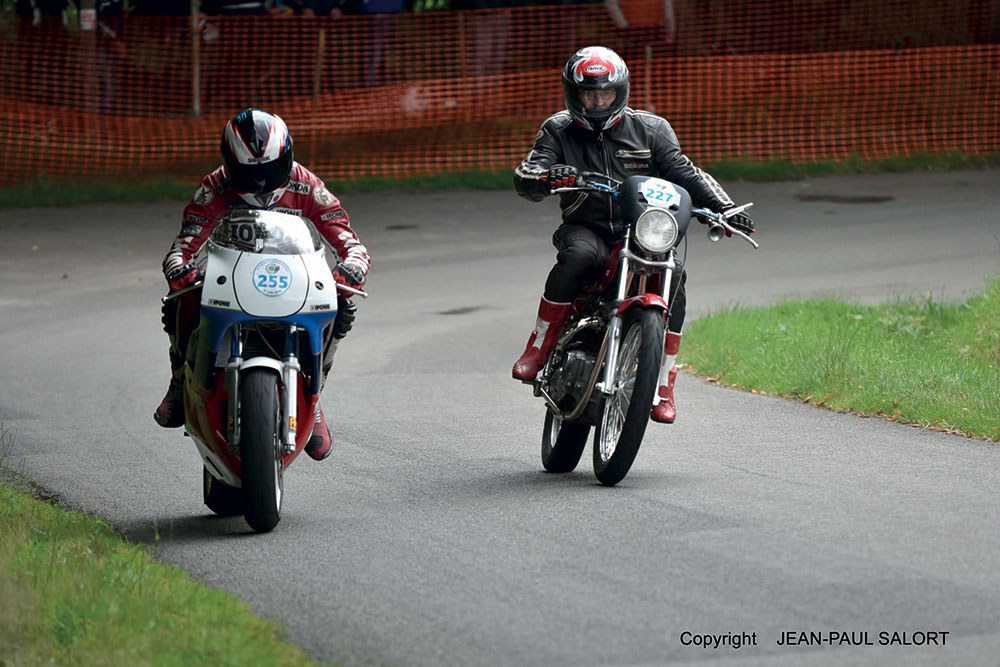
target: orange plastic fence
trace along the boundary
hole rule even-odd
[[[297,159],[327,179],[430,174],[462,170],[510,169],[523,157],[541,120],[562,107],[559,69],[576,47],[599,42],[621,51],[632,69],[632,106],[656,111],[672,122],[686,153],[705,166],[725,159],[813,161],[957,151],[978,155],[1000,152],[1000,33],[997,3],[986,0],[654,0],[608,0],[602,3],[316,18],[300,16],[214,16],[202,18],[128,15],[117,37],[51,21],[38,26],[6,15],[0,34],[0,187],[38,180],[155,179],[168,175],[193,181],[217,163],[219,136],[225,120],[249,104],[282,114],[293,132]]]

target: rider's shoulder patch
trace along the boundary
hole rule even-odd
[[[197,190],[193,196],[192,201],[200,206],[204,206],[210,203],[215,198],[215,193],[212,187],[202,184]]]
[[[327,190],[325,186],[321,186],[313,188],[313,197],[315,202],[321,206],[329,206],[333,205],[334,201],[333,195]]]

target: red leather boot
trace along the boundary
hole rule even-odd
[[[332,450],[332,435],[325,420],[322,409],[317,401],[315,412],[315,423],[313,429],[313,433],[306,445],[305,450],[308,455],[315,460],[320,461],[328,457]]]
[[[572,303],[557,303],[551,302],[542,297],[540,303],[535,328],[529,338],[525,351],[514,365],[512,371],[513,378],[524,381],[529,381],[534,379],[540,369],[544,366],[556,343],[559,331],[572,309]]]
[[[664,356],[661,364],[660,379],[660,384],[657,394],[660,400],[651,413],[651,419],[656,422],[669,424],[674,422],[676,415],[676,408],[673,394],[675,381],[678,370],[674,363],[679,349],[681,334],[667,331],[665,338]]]

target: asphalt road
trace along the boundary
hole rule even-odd
[[[150,543],[157,557],[249,601],[257,612],[287,625],[290,637],[315,658],[350,665],[844,665],[997,665],[1000,647],[1000,446],[721,388],[684,373],[677,380],[678,423],[651,426],[631,474],[615,489],[596,484],[587,453],[578,471],[563,476],[544,474],[538,461],[544,405],[508,374],[531,328],[542,283],[554,257],[548,238],[558,222],[555,201],[531,205],[509,192],[349,195],[343,201],[375,261],[355,330],[343,344],[322,401],[336,433],[336,452],[322,464],[302,457],[287,473],[283,520],[272,534],[253,535],[241,518],[214,518],[201,503],[201,463],[191,442],[150,419],[168,381],[166,338],[159,325],[160,260],[179,224],[180,202],[0,211],[0,424],[15,439],[11,460],[67,504],[103,516],[133,539]],[[690,317],[730,304],[763,304],[790,297],[832,295],[867,302],[911,295],[960,300],[977,292],[1000,270],[1000,172],[841,177],[775,184],[728,184],[737,201],[753,201],[760,250],[733,239],[713,245],[696,232],[688,254]],[[778,645],[786,632],[841,633],[830,646]],[[737,636],[756,634],[756,645],[705,647],[690,644],[695,635]],[[938,646],[879,646],[882,631],[914,643],[934,632]]]

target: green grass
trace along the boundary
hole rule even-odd
[[[976,156],[960,153],[935,153],[896,158],[869,160],[854,156],[839,162],[798,163],[790,160],[750,161],[726,161],[704,166],[720,181],[778,181],[833,174],[883,173],[1000,167],[1000,154]],[[172,176],[141,182],[112,179],[65,182],[42,176],[38,181],[16,187],[0,188],[0,208],[27,207],[113,202],[133,203],[167,200],[184,201],[190,198],[197,186],[196,176],[190,182]],[[377,191],[417,191],[490,189],[499,190],[512,188],[512,166],[510,170],[490,171],[468,171],[417,176],[405,178],[366,177],[353,180],[325,179],[330,190],[337,194]]]
[[[68,511],[4,484],[0,488],[0,665],[178,665],[315,665],[299,649],[285,642],[281,628],[252,614],[248,605],[228,593],[199,584],[180,569],[154,562],[147,547],[126,542],[104,522],[82,513]],[[11,435],[0,427],[0,437],[9,447]]]
[[[900,300],[865,307],[831,299],[786,302],[763,308],[733,307],[693,321],[687,330],[680,360],[696,372],[721,384],[796,399],[833,409],[893,420],[1000,442],[1000,277],[981,294],[963,303],[939,303],[929,298]]]

